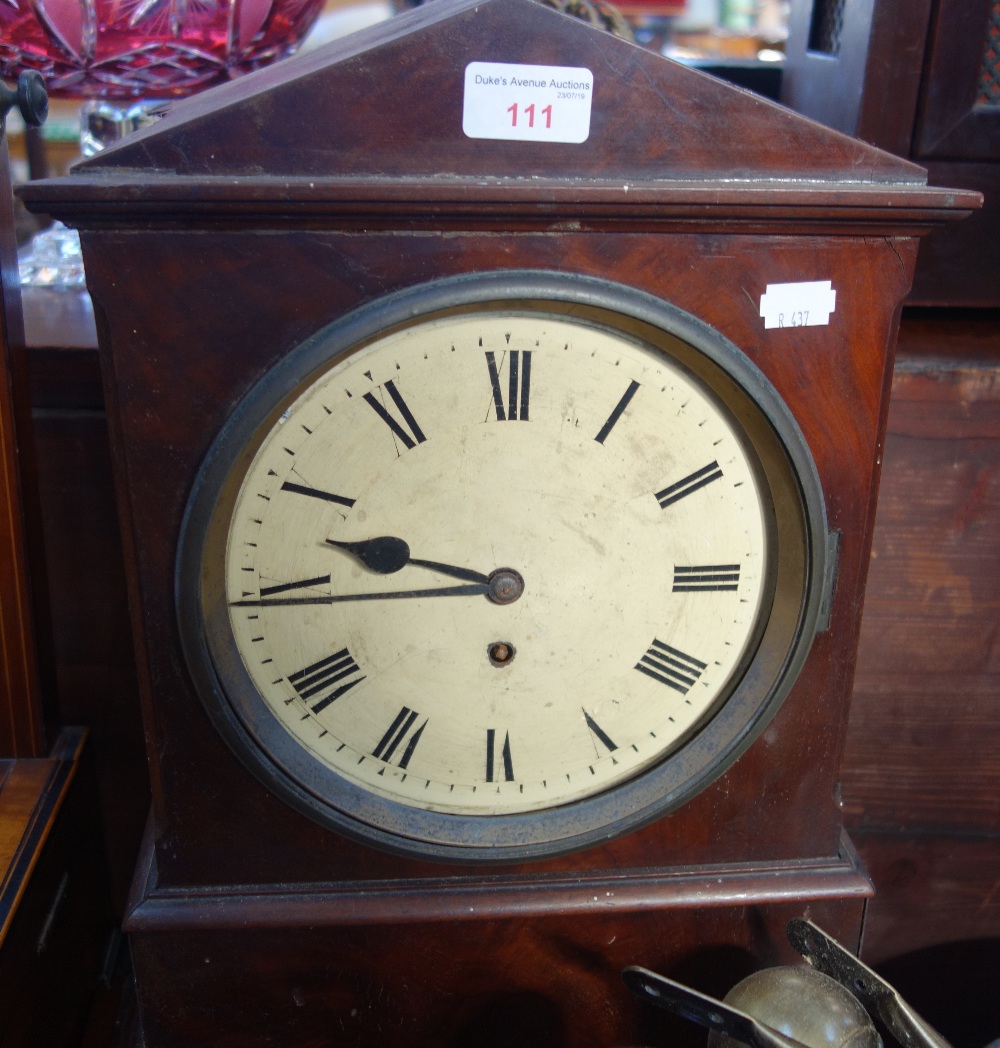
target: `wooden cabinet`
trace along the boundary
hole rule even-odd
[[[57,1048],[77,1048],[84,1038],[94,1002],[101,994],[100,978],[109,962],[109,948],[117,941],[109,900],[94,791],[92,754],[85,745],[86,732],[81,729],[64,729],[47,757],[0,760],[0,1038],[8,1048],[34,1048],[40,1044]]]
[[[990,0],[793,0],[782,101],[795,110],[926,166],[932,184],[962,187],[984,192],[985,209],[962,226],[928,238],[922,248],[910,302],[919,305],[995,307],[1000,305],[1000,289],[993,260],[1000,231],[1000,106],[995,85],[1000,71],[997,5]],[[818,38],[816,27],[832,21],[837,31]]]

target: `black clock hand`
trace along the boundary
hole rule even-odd
[[[257,607],[311,605],[329,605],[343,602],[390,599],[483,595],[494,604],[505,605],[518,601],[524,590],[524,580],[515,569],[503,568],[494,571],[488,576],[476,576],[484,581],[457,586],[398,591],[297,597],[264,596],[304,586],[319,584],[329,581],[329,576],[261,588],[259,597],[230,602],[230,607]]]
[[[379,574],[390,574],[398,571],[408,564],[423,567],[436,572],[474,583],[485,584],[489,583],[489,576],[469,569],[434,561],[420,559],[411,557],[408,544],[402,539],[392,536],[382,536],[366,540],[351,542],[326,539],[326,543],[345,550],[355,556],[370,570]]]
[[[230,607],[259,607],[315,605],[328,605],[343,602],[390,599],[482,595],[488,595],[490,591],[489,580],[482,583],[418,590],[346,594],[304,597],[276,597],[241,600],[230,602]]]

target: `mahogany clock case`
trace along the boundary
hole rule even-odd
[[[156,690],[157,779],[165,823],[187,846],[162,850],[159,873],[172,882],[218,883],[234,861],[247,881],[310,881],[400,871],[410,865],[346,843],[294,814],[247,775],[206,720],[178,646],[173,587],[178,535],[188,492],[208,448],[247,384],[337,314],[387,289],[405,289],[417,253],[423,270],[446,274],[489,271],[499,249],[510,262],[544,260],[558,271],[571,256],[575,272],[625,281],[704,318],[703,295],[714,299],[725,284],[760,286],[761,239],[729,236],[717,244],[729,258],[706,257],[699,243],[686,236],[607,234],[595,259],[586,237],[520,234],[416,239],[400,257],[397,233],[366,236],[311,233],[289,236],[279,259],[260,257],[249,233],[215,232],[208,242],[197,234],[159,231],[155,234],[105,235],[101,261],[91,267],[94,285],[109,277],[128,304],[106,319],[114,341],[148,319],[147,309],[162,310],[152,332],[140,337],[144,351],[114,362],[123,441],[130,461],[143,464],[130,475],[128,498],[135,554],[142,566],[145,636],[159,638],[145,653]],[[863,541],[847,537],[866,533],[868,498],[846,501],[844,492],[873,471],[863,471],[850,452],[872,441],[878,426],[883,375],[870,348],[888,335],[893,318],[869,309],[858,320],[859,338],[833,338],[828,331],[804,333],[821,350],[791,354],[767,348],[753,356],[800,420],[824,484],[832,525],[844,534],[830,631],[820,636],[792,694],[764,737],[721,781],[657,827],[607,846],[601,864],[628,865],[630,851],[656,862],[779,859],[791,854],[836,855],[839,845],[839,820],[832,790],[843,710],[795,699],[816,691],[847,693],[850,669],[828,649],[856,631],[859,606],[849,593],[860,581]],[[843,300],[875,284],[894,250],[882,241],[866,246],[848,241],[823,254]],[[138,271],[138,259],[158,259],[170,270],[170,258],[185,257],[184,279],[163,284],[122,276]],[[761,339],[749,330],[761,322],[731,294],[743,318],[716,320],[717,329],[745,349]],[[804,253],[814,262],[817,245],[791,242],[766,257],[787,272]],[[239,288],[268,285],[268,293],[245,298],[230,282],[226,267],[239,258]],[[330,271],[355,274],[351,289],[330,289]],[[566,868],[594,868],[593,854],[557,860]],[[229,343],[241,363],[242,382],[218,347]],[[271,847],[261,853],[257,828],[266,824]],[[198,310],[199,284],[209,293],[209,314]],[[158,392],[168,373],[178,375],[175,392]],[[836,409],[850,403],[856,418],[847,425]],[[829,391],[819,405],[809,394],[810,387]],[[782,342],[795,344],[804,334],[782,332]],[[733,277],[733,256],[742,263]]]

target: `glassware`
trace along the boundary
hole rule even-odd
[[[273,62],[292,52],[317,19],[325,0],[0,0],[0,76],[14,78],[23,69],[36,69],[43,75],[50,95],[111,99],[172,98],[187,95]]]
[[[35,237],[19,255],[19,273],[21,286],[81,289],[86,288],[83,261],[78,234],[57,221]]]

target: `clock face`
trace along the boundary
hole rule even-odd
[[[433,855],[503,857],[563,850],[632,822],[700,787],[747,744],[747,724],[721,742],[711,731],[731,705],[751,708],[750,724],[773,702],[783,674],[734,700],[760,653],[787,675],[792,636],[763,644],[808,586],[807,529],[800,507],[775,513],[775,484],[786,497],[800,486],[768,416],[729,373],[664,324],[651,327],[628,292],[629,314],[576,301],[575,283],[549,277],[562,297],[515,297],[509,283],[483,278],[463,283],[441,282],[402,309],[394,302],[319,334],[251,393],[211,455],[191,504],[178,580],[183,632],[210,711],[252,769],[308,813],[337,826],[387,843]],[[705,749],[706,768],[678,785],[662,776],[693,747]]]

